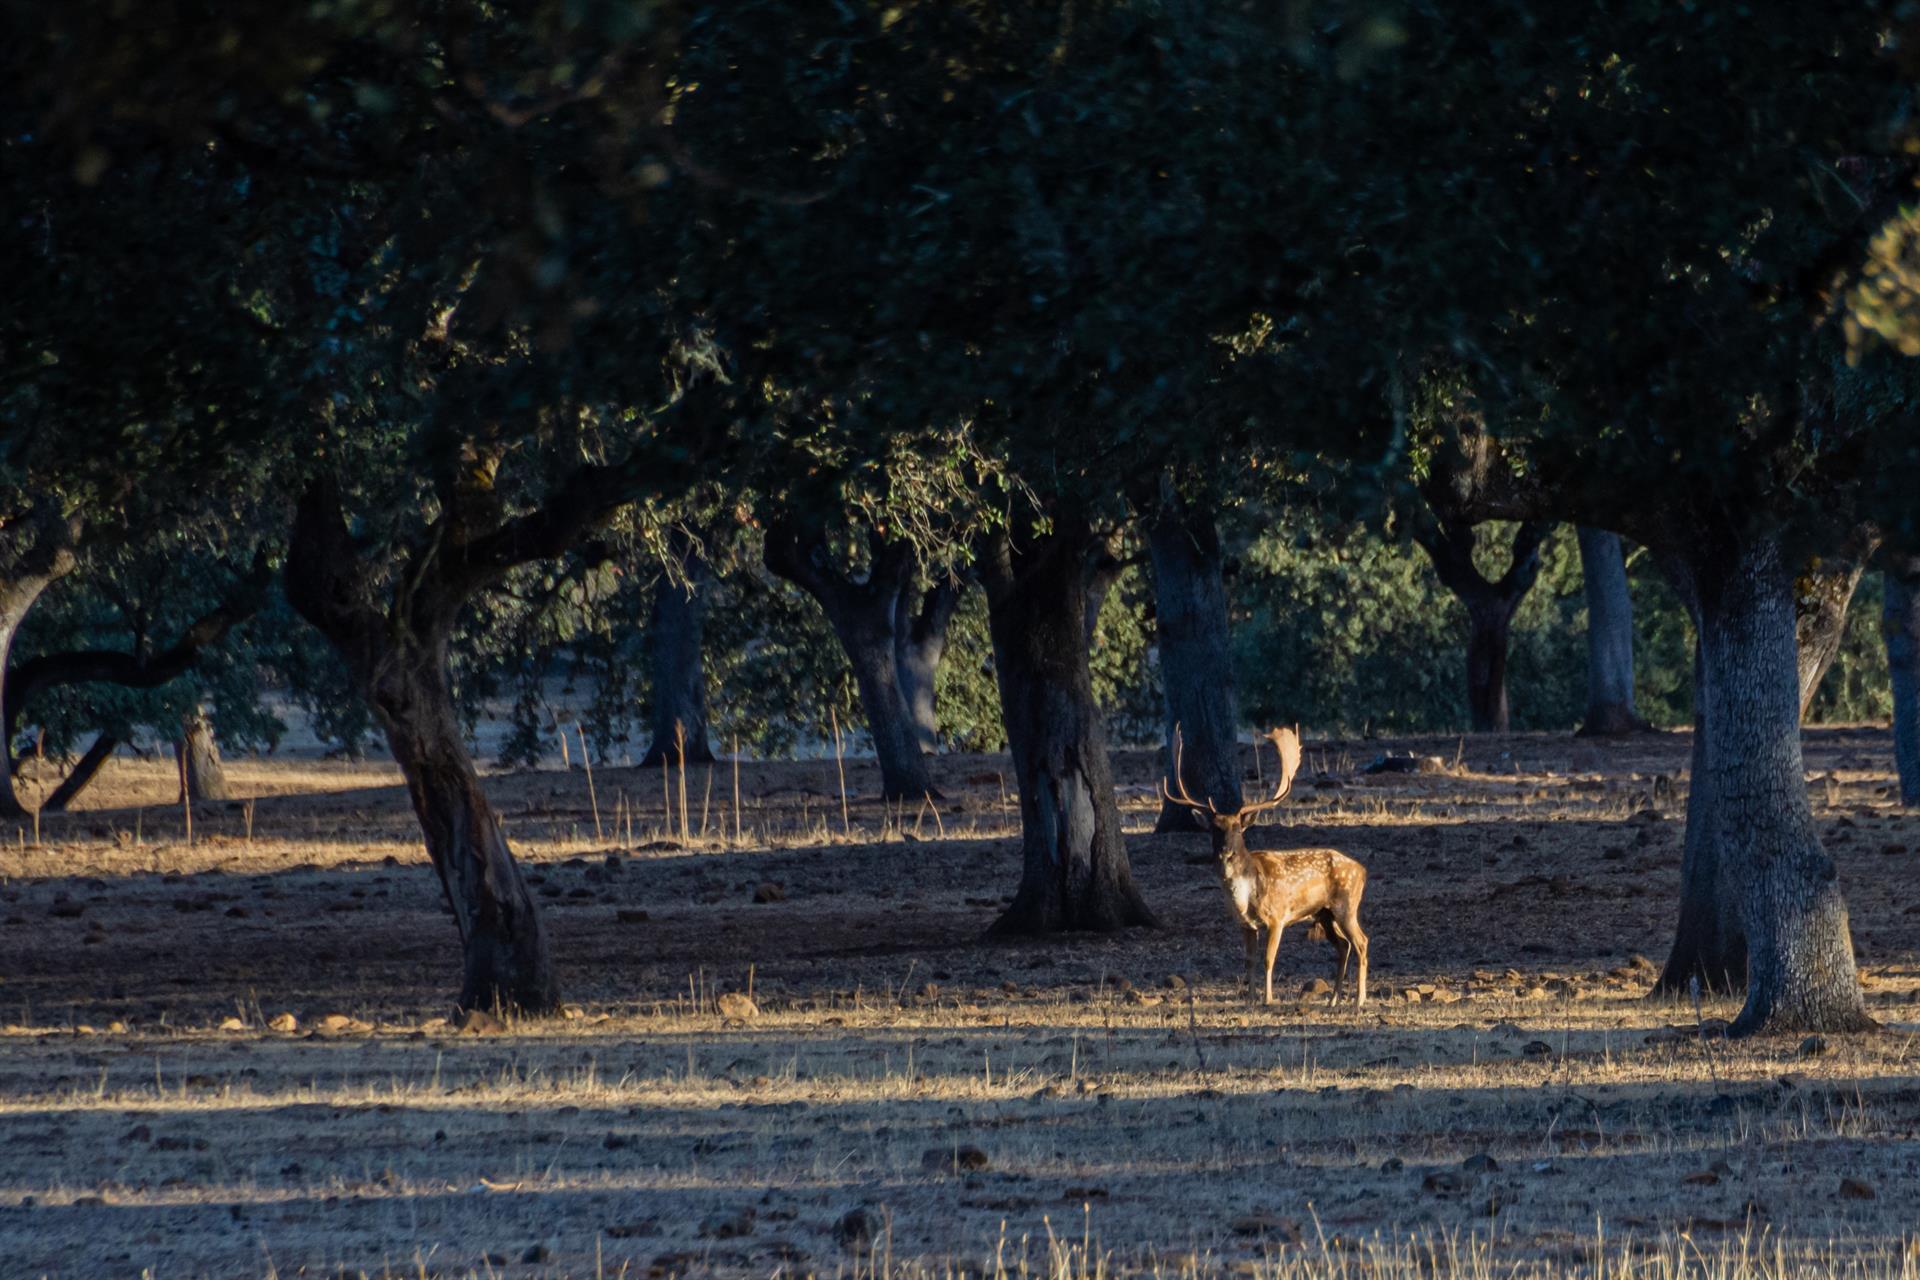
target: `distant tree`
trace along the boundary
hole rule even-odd
[[[1884,603],[1882,625],[1888,667],[1892,683],[1894,748],[1902,804],[1910,808],[1920,805],[1920,556],[1902,555],[1888,558],[1883,574]]]
[[[1614,736],[1647,728],[1636,709],[1634,679],[1633,607],[1621,542],[1617,534],[1581,526],[1577,532],[1587,611],[1587,707],[1579,731],[1584,736]]]

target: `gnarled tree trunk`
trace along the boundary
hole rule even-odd
[[[651,688],[651,743],[640,764],[655,767],[665,761],[680,762],[682,750],[686,763],[710,763],[715,759],[709,741],[707,692],[703,650],[704,598],[711,574],[695,540],[677,529],[668,538],[668,553],[677,559],[677,569],[663,568],[656,590],[647,639]]]
[[[1498,581],[1485,580],[1474,563],[1475,531],[1471,521],[1440,516],[1430,525],[1416,530],[1415,538],[1427,553],[1441,582],[1461,600],[1468,613],[1467,677],[1470,726],[1473,732],[1506,732],[1510,722],[1506,672],[1511,618],[1539,574],[1541,547],[1552,525],[1525,521],[1515,531],[1509,568]]]
[[[935,752],[940,744],[937,710],[936,683],[938,666],[944,654],[949,624],[961,595],[961,584],[943,579],[922,593],[904,589],[897,597],[895,631],[898,680],[909,720],[923,752]]]
[[[1087,643],[1090,648],[1097,633],[1099,619],[1106,601],[1125,566],[1115,554],[1111,545],[1103,539],[1087,557],[1085,572],[1086,586],[1086,599],[1084,617],[1084,631]]]
[[[204,708],[197,708],[183,718],[181,737],[175,744],[176,758],[181,763],[186,794],[180,798],[196,801],[224,801],[232,797],[210,720]]]
[[[52,575],[34,575],[0,583],[0,670],[4,670],[15,638],[30,609],[53,579]],[[5,768],[0,768],[0,818],[24,818],[31,815],[18,798],[13,785],[12,730],[17,708],[10,706],[0,709],[0,723],[7,727],[6,739],[0,746],[4,753]]]
[[[1794,581],[1796,618],[1797,666],[1800,694],[1800,715],[1804,718],[1822,681],[1836,658],[1844,638],[1849,606],[1864,571],[1869,546],[1859,557],[1836,568],[1810,568],[1800,574]]]
[[[1805,784],[1800,734],[1803,667],[1797,654],[1795,582],[1776,541],[1709,533],[1667,553],[1684,564],[1699,623],[1700,730],[1705,744],[1696,751],[1699,816],[1711,822],[1697,850],[1713,862],[1683,869],[1682,929],[1705,907],[1699,896],[1711,892],[1732,902],[1745,952],[1746,1005],[1732,1027],[1736,1035],[1765,1031],[1850,1030],[1871,1027],[1858,984],[1845,904],[1833,863],[1818,843]],[[1689,940],[1680,937],[1661,984],[1670,990],[1683,989],[1688,966],[1676,963]],[[1705,986],[1715,974],[1695,970]],[[1688,859],[1697,853],[1689,830]]]
[[[50,585],[73,570],[78,561],[74,550],[82,529],[79,520],[64,515],[53,502],[43,501],[0,525],[0,698],[7,704],[0,707],[0,726],[4,726],[4,739],[0,741],[0,799],[0,818],[22,818],[29,816],[13,788],[13,734],[22,694],[8,688],[4,675],[8,671],[12,645],[31,608]]]
[[[1587,709],[1578,734],[1585,736],[1615,736],[1646,729],[1646,723],[1637,715],[1634,684],[1634,644],[1632,602],[1621,542],[1617,534],[1580,525],[1577,531],[1587,609]]]
[[[1166,777],[1172,780],[1172,737],[1177,728],[1182,738],[1182,770],[1188,791],[1228,813],[1239,809],[1242,800],[1241,771],[1236,739],[1238,725],[1229,647],[1227,603],[1218,530],[1211,515],[1189,509],[1169,498],[1145,530],[1155,578],[1156,632],[1168,720]],[[1155,832],[1193,830],[1192,811],[1165,798],[1164,789]]]
[[[1887,654],[1893,706],[1894,752],[1902,804],[1908,807],[1920,806],[1920,556],[1899,556],[1890,561],[1885,571],[1882,628]]]
[[[323,481],[302,497],[289,541],[286,581],[290,603],[331,641],[381,725],[405,781],[432,862],[459,930],[464,955],[460,1008],[547,1013],[559,1007],[559,990],[544,925],[467,751],[448,678],[447,645],[465,591],[422,574],[402,610],[384,611],[375,606],[371,576],[348,532],[333,487]]]
[[[937,793],[901,683],[897,615],[899,596],[910,590],[915,566],[908,546],[872,539],[870,567],[865,579],[850,578],[830,565],[825,537],[818,526],[791,517],[774,523],[767,533],[764,555],[768,569],[798,586],[819,602],[847,657],[854,676],[882,779],[883,794],[890,800],[918,800]]]
[[[1114,930],[1130,925],[1156,923],[1134,883],[1123,840],[1100,712],[1093,695],[1086,642],[1087,557],[1094,540],[1084,523],[1064,516],[1047,533],[995,534],[983,546],[980,573],[986,591],[1001,706],[1021,802],[1023,876],[1014,900],[992,927],[998,933],[1034,934],[1068,930]]]

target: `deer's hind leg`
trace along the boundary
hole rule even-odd
[[[1338,1004],[1343,989],[1349,964],[1354,949],[1337,923],[1331,909],[1323,908],[1315,916],[1316,921],[1324,933],[1334,951],[1334,974],[1333,991],[1329,1001],[1330,1005]]]
[[[1357,891],[1342,905],[1339,921],[1341,931],[1357,956],[1358,964],[1358,981],[1357,1006],[1364,1006],[1367,990],[1368,964],[1368,937],[1360,925],[1358,917],[1359,895]]]

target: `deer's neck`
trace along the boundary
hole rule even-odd
[[[1223,880],[1229,881],[1254,874],[1256,869],[1250,853],[1243,848],[1227,848],[1220,853],[1220,869]]]

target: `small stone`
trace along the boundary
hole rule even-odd
[[[704,1220],[699,1226],[699,1234],[704,1237],[718,1239],[732,1239],[752,1234],[755,1228],[755,1212],[749,1208],[734,1214],[717,1216]]]
[[[528,1265],[541,1264],[551,1261],[551,1250],[543,1244],[536,1244],[526,1248],[521,1257],[521,1262]]]
[[[1332,984],[1323,978],[1314,978],[1303,984],[1302,995],[1308,997],[1330,995],[1333,989]]]
[[[1173,990],[1184,990],[1188,985],[1187,981],[1181,974],[1169,974],[1164,980],[1163,985],[1167,988]]]
[[[1849,1200],[1866,1201],[1877,1199],[1877,1193],[1874,1187],[1862,1180],[1850,1177],[1841,1177],[1839,1184],[1839,1194],[1841,1198]]]
[[[298,1026],[298,1019],[290,1012],[282,1012],[271,1020],[268,1025],[271,1030],[283,1033],[289,1033],[295,1031]]]
[[[1551,1056],[1553,1052],[1551,1045],[1544,1041],[1533,1040],[1523,1046],[1522,1052],[1525,1056],[1534,1057],[1540,1057]]]
[[[247,1028],[245,1022],[237,1016],[228,1016],[221,1021],[218,1029],[222,1031],[243,1031]]]
[[[766,904],[786,901],[786,893],[782,885],[772,882],[766,882],[757,886],[752,895],[752,901],[757,904]]]
[[[1721,1180],[1720,1175],[1713,1170],[1707,1169],[1688,1175],[1682,1180],[1686,1185],[1699,1186],[1714,1186],[1719,1184]]]
[[[1423,1178],[1422,1186],[1425,1191],[1438,1196],[1453,1196],[1464,1192],[1467,1187],[1467,1181],[1462,1174],[1451,1171],[1442,1170],[1429,1173]]]
[[[1545,986],[1536,985],[1529,988],[1523,993],[1522,998],[1531,1001],[1545,1000],[1549,998],[1549,992]]]
[[[1477,1173],[1485,1173],[1498,1172],[1501,1166],[1489,1153],[1481,1152],[1468,1156],[1462,1163],[1462,1169],[1468,1172]]]
[[[719,995],[716,1000],[717,1012],[724,1018],[744,1021],[758,1017],[760,1013],[758,1005],[750,996],[740,992],[727,992]]]
[[[875,1225],[872,1215],[864,1208],[857,1208],[848,1211],[839,1218],[832,1229],[833,1236],[844,1247],[857,1247],[869,1243],[875,1235]]]
[[[336,1013],[323,1016],[317,1024],[320,1030],[330,1032],[344,1032],[351,1027],[353,1020],[345,1015]]]
[[[1263,1212],[1256,1212],[1234,1219],[1230,1224],[1230,1230],[1236,1235],[1261,1238],[1288,1243],[1299,1243],[1303,1237],[1300,1225],[1296,1220]]]
[[[1825,1037],[1818,1035],[1810,1035],[1801,1042],[1798,1048],[1798,1055],[1803,1058],[1820,1056],[1824,1055],[1830,1051],[1830,1043]]]
[[[1388,1174],[1397,1173],[1403,1171],[1405,1166],[1403,1158],[1396,1156],[1390,1156],[1379,1165],[1380,1172]]]
[[[990,1159],[982,1149],[966,1144],[953,1149],[933,1148],[922,1153],[921,1168],[929,1172],[971,1172],[985,1170],[990,1167]]]
[[[506,1028],[503,1022],[493,1014],[481,1009],[467,1009],[462,1013],[455,1024],[457,1034],[478,1036],[503,1034]]]

